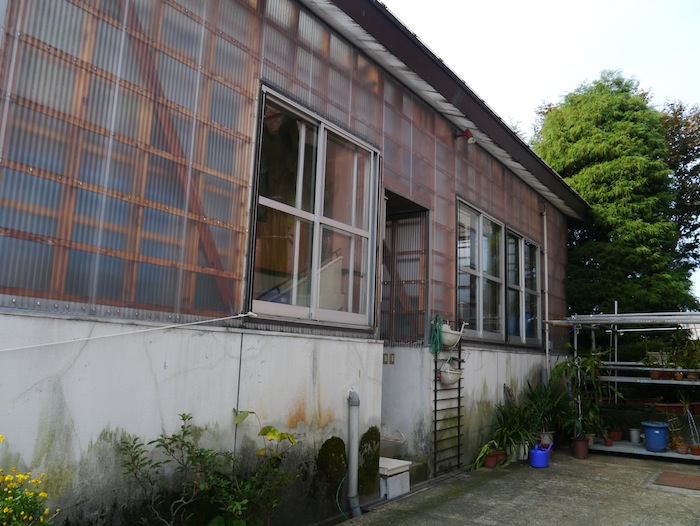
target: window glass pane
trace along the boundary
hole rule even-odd
[[[356,153],[357,157],[356,176],[354,203],[355,210],[353,226],[366,230],[369,229],[369,217],[367,211],[369,208],[367,200],[371,194],[370,191],[370,179],[372,168],[372,157],[370,153],[363,149],[358,148]]]
[[[484,332],[488,332],[501,333],[501,285],[491,280],[483,279],[483,328]]]
[[[329,137],[326,146],[326,169],[324,187],[324,216],[354,226],[366,224],[363,214],[364,191],[366,187],[365,179],[369,163],[367,155],[360,151],[359,147],[334,137]]]
[[[538,247],[526,241],[525,243],[524,260],[525,282],[525,288],[534,291],[538,291],[538,281],[537,258]]]
[[[508,334],[512,336],[521,336],[520,323],[520,295],[519,291],[510,288],[507,293],[508,324]]]
[[[317,136],[315,128],[296,119],[286,112],[272,105],[267,105],[264,116],[259,189],[260,195],[282,203],[309,211],[313,208],[314,182]],[[304,148],[300,149],[300,140],[305,144]]]
[[[349,278],[353,264],[351,251],[352,247],[351,236],[328,229],[324,229],[322,238],[321,255],[321,266],[319,272],[320,277],[319,284],[319,308],[340,311],[349,311],[349,295],[353,292],[349,286]]]
[[[355,313],[366,314],[367,310],[368,281],[367,257],[368,245],[368,239],[358,236],[353,236],[353,250],[354,260],[350,283],[352,292],[350,310]]]
[[[483,219],[483,233],[482,237],[483,241],[483,272],[495,277],[501,277],[500,260],[501,227],[487,219]]]
[[[478,330],[477,317],[477,312],[478,278],[474,275],[463,272],[458,272],[458,313],[459,317],[463,322],[467,322],[467,328],[473,330]]]
[[[507,241],[507,277],[508,285],[520,285],[520,268],[519,245],[519,238],[509,234]]]
[[[253,288],[254,299],[259,300],[303,306],[310,306],[312,227],[311,223],[299,219],[292,215],[263,206],[259,206],[257,222]]]
[[[473,211],[463,206],[460,206],[459,215],[459,223],[458,227],[459,231],[458,244],[458,266],[462,268],[477,269],[478,260],[477,255],[477,235],[478,215]]]
[[[538,308],[538,296],[534,294],[525,293],[525,316],[526,338],[539,338]]]

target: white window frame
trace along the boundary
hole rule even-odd
[[[505,239],[507,247],[509,237],[517,239],[517,256],[519,260],[518,277],[518,283],[511,283],[506,273],[506,317],[508,313],[508,290],[514,290],[518,292],[519,302],[518,308],[519,316],[519,335],[508,334],[509,341],[514,343],[533,344],[540,344],[542,339],[541,296],[540,276],[541,272],[541,253],[539,245],[508,228]],[[534,314],[537,321],[535,338],[527,336],[526,307],[526,295],[534,295],[537,300],[536,312]],[[527,287],[525,258],[526,250],[526,245],[533,247],[535,256],[535,289]],[[509,253],[506,249],[506,259]],[[508,261],[506,261],[506,270],[508,267]]]
[[[476,327],[466,325],[465,333],[479,338],[504,341],[505,337],[506,312],[505,297],[505,239],[506,230],[504,224],[485,214],[462,200],[458,200],[457,207],[457,250],[456,254],[457,280],[457,295],[459,299],[459,274],[463,273],[476,277]],[[459,218],[460,210],[464,207],[477,216],[477,226],[475,235],[477,246],[475,251],[476,261],[476,270],[468,267],[460,267],[459,252]],[[500,228],[501,241],[498,245],[499,271],[499,276],[487,273],[484,269],[484,222],[485,218]],[[499,311],[500,331],[488,331],[484,329],[484,318],[485,314],[484,303],[484,285],[487,280],[496,283],[500,286],[499,300],[500,304]]]
[[[315,198],[313,210],[309,212],[300,209],[298,196],[296,206],[291,206],[257,194],[253,198],[256,206],[264,206],[310,222],[313,226],[312,238],[310,307],[252,299],[252,308],[255,313],[279,317],[299,319],[371,328],[374,318],[377,258],[376,244],[378,223],[377,200],[379,181],[379,151],[367,143],[343,130],[326,120],[264,86],[260,118],[264,119],[264,110],[268,102],[284,109],[300,120],[316,128],[318,138],[315,181]],[[370,172],[365,189],[367,229],[360,228],[324,216],[324,188],[326,161],[326,145],[330,134],[364,149],[369,155]],[[351,236],[350,261],[354,261],[357,239],[364,240],[367,246],[360,270],[364,277],[364,285],[361,289],[360,313],[326,309],[319,307],[320,293],[321,250],[323,232],[328,230]],[[295,249],[294,275],[296,280],[299,251]],[[349,297],[346,303],[351,309],[355,298]],[[252,237],[252,253],[254,258],[256,238]],[[355,194],[347,197],[355,203]],[[348,289],[351,297],[353,289],[351,285]],[[357,187],[353,183],[353,194]],[[259,157],[254,163],[259,165]],[[254,272],[250,278],[252,284]],[[354,178],[358,175],[355,169]],[[300,169],[297,176],[301,177]]]

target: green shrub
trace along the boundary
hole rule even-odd
[[[283,442],[292,445],[296,443],[294,437],[271,426],[262,427],[258,435],[264,442],[252,469],[240,469],[233,453],[228,451],[216,451],[198,446],[193,436],[190,414],[179,415],[182,422],[179,433],[163,435],[145,444],[140,438],[124,439],[120,446],[126,473],[134,478],[143,490],[150,515],[142,518],[143,523],[168,525],[249,526],[263,524],[268,515],[281,503],[280,491],[288,482],[290,477],[279,468],[284,454],[280,449]],[[236,415],[235,424],[242,422],[251,412],[241,412]]]

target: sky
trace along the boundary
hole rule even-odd
[[[527,137],[531,137],[537,108],[544,103],[558,103],[564,95],[582,85],[598,79],[602,70],[620,70],[625,78],[636,78],[641,89],[650,92],[652,105],[660,109],[666,101],[681,101],[689,106],[700,104],[700,1],[694,0],[529,0],[379,0],[508,124],[515,125]],[[694,294],[700,298],[700,271],[693,275]]]

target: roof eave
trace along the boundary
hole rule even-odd
[[[590,208],[586,201],[567,184],[559,174],[550,167],[480,98],[450,69],[377,0],[302,0],[305,4],[362,50],[413,90],[430,105],[454,124],[458,130],[470,129],[480,146],[492,154],[563,213],[572,218],[582,220]]]

